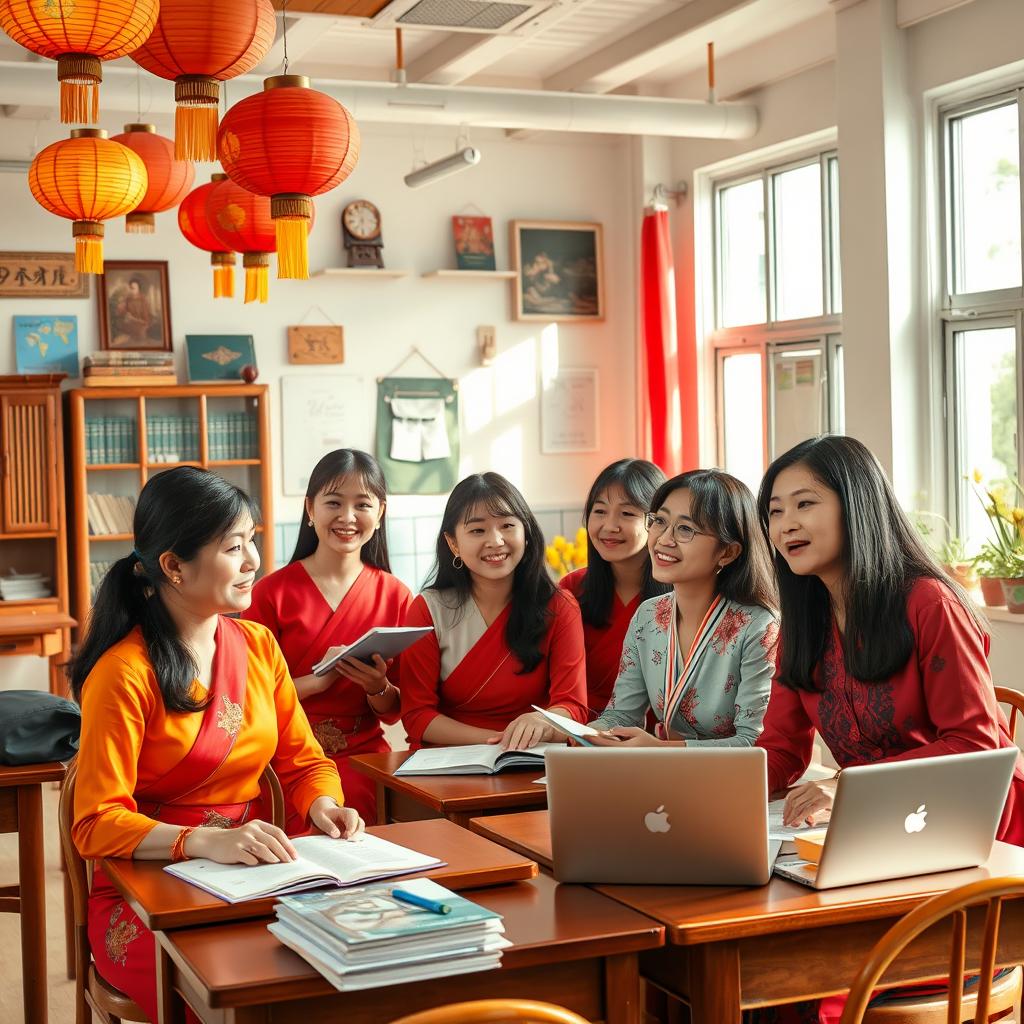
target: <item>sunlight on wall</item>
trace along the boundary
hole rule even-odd
[[[502,353],[494,362],[493,371],[496,411],[498,415],[506,414],[535,399],[537,395],[537,339],[531,337]]]
[[[490,367],[482,367],[473,370],[461,378],[459,385],[463,425],[466,436],[471,436],[492,422],[495,414],[494,405],[494,370]]]
[[[499,472],[518,487],[522,488],[524,477],[524,444],[522,426],[513,426],[496,437],[490,445],[490,467]]]
[[[541,332],[541,370],[542,388],[546,390],[551,387],[558,375],[560,362],[559,355],[559,347],[558,328],[557,324],[553,323],[546,326]]]

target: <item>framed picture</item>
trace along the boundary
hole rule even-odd
[[[16,365],[18,373],[64,373],[73,378],[79,376],[77,324],[77,316],[29,316],[17,315],[13,317],[16,353]]]
[[[327,364],[344,362],[344,330],[340,325],[306,326],[289,326],[287,330],[289,362],[293,364]]]
[[[89,295],[89,274],[78,274],[74,266],[74,255],[70,253],[38,252],[0,252],[0,298],[83,298]]]
[[[167,261],[119,261],[105,260],[104,274],[99,276],[97,290],[99,310],[100,350],[172,350]]]
[[[599,450],[598,420],[598,371],[593,368],[578,368],[560,367],[556,375],[542,382],[541,399],[541,450],[543,454],[563,454],[593,452]]]
[[[513,319],[523,321],[600,321],[604,319],[602,226],[598,223],[538,221],[512,221],[511,226],[512,265],[515,270]]]
[[[452,217],[457,270],[496,270],[492,222],[490,217],[457,215]]]
[[[245,367],[256,369],[256,361],[253,336],[249,335],[186,335],[188,379],[190,383],[240,383],[246,380],[242,373]]]

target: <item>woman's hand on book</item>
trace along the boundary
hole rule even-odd
[[[358,813],[352,808],[339,806],[332,797],[325,796],[315,799],[309,810],[309,817],[313,825],[323,833],[333,838],[353,839],[365,830],[365,824]]]
[[[253,820],[235,828],[202,827],[195,830],[186,840],[185,852],[189,858],[204,857],[219,863],[254,865],[260,863],[280,863],[293,861],[297,854],[289,839],[281,829],[269,823],[258,820]]]
[[[500,737],[491,738],[488,743],[500,743],[504,749],[513,750],[527,749],[543,742],[550,742],[562,738],[552,726],[537,712],[528,712],[519,716],[508,725]]]

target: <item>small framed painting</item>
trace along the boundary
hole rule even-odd
[[[452,217],[457,269],[462,270],[495,270],[496,266],[492,222],[490,217],[457,215]]]
[[[105,260],[103,274],[98,277],[99,347],[104,350],[172,350],[167,261],[119,261]]]
[[[327,364],[344,362],[344,331],[340,325],[306,326],[289,326],[287,330],[289,362],[293,364]]]
[[[540,221],[512,221],[511,226],[512,267],[518,272],[513,284],[513,318],[522,321],[602,321],[604,317],[603,278],[603,239],[601,223]]]
[[[77,317],[73,315],[67,316],[29,316],[17,315],[13,317],[16,353],[16,365],[18,373],[65,373],[72,378],[80,376],[78,356]]]
[[[256,368],[254,341],[252,335],[186,335],[188,379],[190,383],[240,383],[247,379],[243,372],[248,367]],[[256,379],[254,373],[250,379]]]

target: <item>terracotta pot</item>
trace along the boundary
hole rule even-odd
[[[978,577],[976,571],[970,563],[958,563],[954,564],[943,564],[942,568],[948,576],[956,582],[966,590],[971,590],[977,587],[978,583]]]
[[[1005,579],[1001,581],[1008,611],[1015,614],[1024,614],[1024,576],[1010,579]]]
[[[980,587],[984,605],[991,608],[1004,607],[1006,603],[1003,591],[1002,583],[1001,579],[994,577],[980,576]]]

